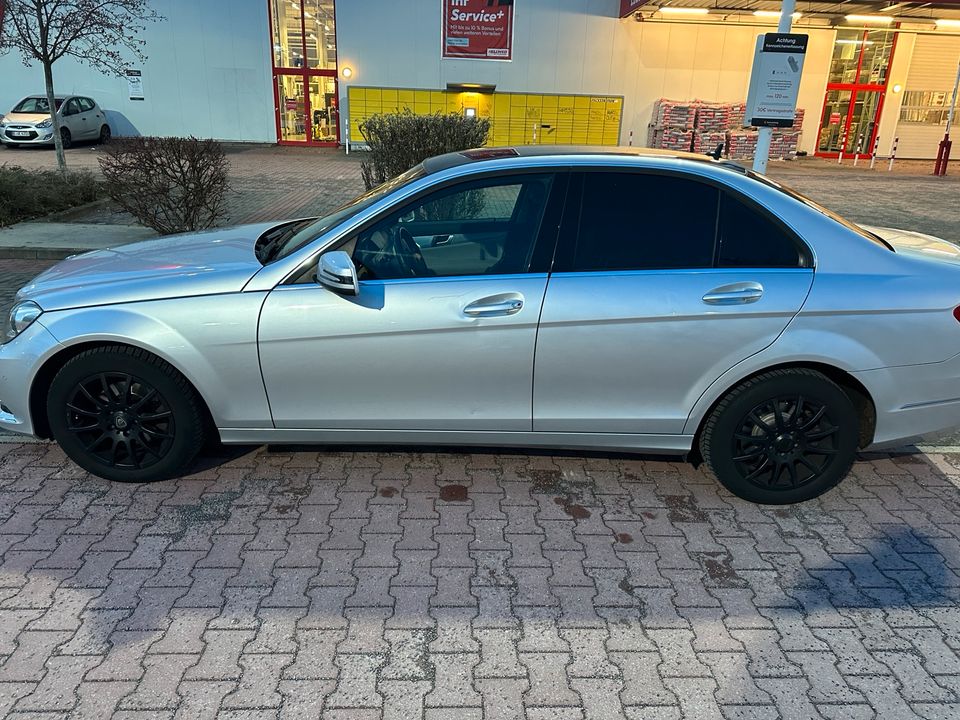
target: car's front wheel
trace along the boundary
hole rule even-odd
[[[107,479],[128,482],[147,482],[170,478],[183,472],[194,458],[204,442],[204,418],[201,401],[188,381],[168,363],[142,350],[124,346],[105,346],[83,351],[66,363],[53,379],[47,396],[47,413],[53,436],[70,458],[87,471]]]
[[[859,418],[853,403],[841,388],[821,373],[804,368],[769,371],[746,381],[729,392],[715,407],[705,423],[700,439],[700,452],[705,462],[724,486],[737,496],[757,503],[786,504],[812,499],[832,488],[844,478],[854,462],[859,438]]]
[[[61,135],[62,147],[65,149],[70,149],[72,146],[72,135],[68,128],[61,128]]]

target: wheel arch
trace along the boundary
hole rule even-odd
[[[812,361],[788,361],[759,368],[724,384],[723,389],[715,395],[698,417],[691,414],[691,420],[696,420],[696,428],[692,445],[691,458],[694,462],[699,462],[699,443],[704,426],[716,406],[736,387],[760,375],[774,370],[801,369],[813,370],[821,373],[840,387],[852,402],[860,420],[858,445],[861,449],[870,445],[873,441],[876,425],[876,411],[874,399],[867,388],[848,371],[827,363]]]
[[[40,438],[51,439],[52,435],[46,408],[47,397],[50,385],[54,377],[71,359],[88,350],[101,347],[134,348],[149,353],[170,365],[183,377],[199,398],[208,432],[218,433],[208,401],[196,384],[177,364],[151,348],[129,342],[96,340],[78,342],[64,347],[46,359],[33,377],[29,392],[29,412],[34,434]]]

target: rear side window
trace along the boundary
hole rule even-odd
[[[631,270],[713,267],[713,261],[719,191],[710,185],[679,177],[653,174],[601,172],[585,174],[578,236],[570,270],[578,271]]]
[[[86,112],[94,110],[94,105],[93,101],[88,98],[79,98],[79,103],[82,111]]]
[[[753,267],[790,268],[803,266],[804,261],[797,244],[791,235],[771,219],[728,193],[722,193],[718,230],[719,247],[718,258],[718,267]]]

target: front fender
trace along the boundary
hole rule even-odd
[[[260,310],[267,293],[237,293],[73,309],[45,313],[41,318],[43,325],[64,348],[91,343],[116,343],[139,347],[167,361],[186,377],[204,400],[217,427],[270,427],[272,422],[259,364],[257,345],[257,326]]]

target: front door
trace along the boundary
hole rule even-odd
[[[414,200],[339,245],[351,254],[361,279],[359,295],[340,295],[311,281],[280,286],[269,295],[262,310],[259,338],[262,370],[276,428],[530,431],[532,375],[537,326],[547,279],[543,248],[552,253],[557,223],[542,222],[549,195],[564,183],[548,173],[502,176],[450,186]]]
[[[584,175],[578,226],[564,229],[546,295],[537,342],[534,381],[534,431],[682,435],[689,412],[708,385],[739,362],[771,344],[801,308],[814,275],[805,246],[774,219],[733,193],[684,176],[625,172],[595,172]]]

